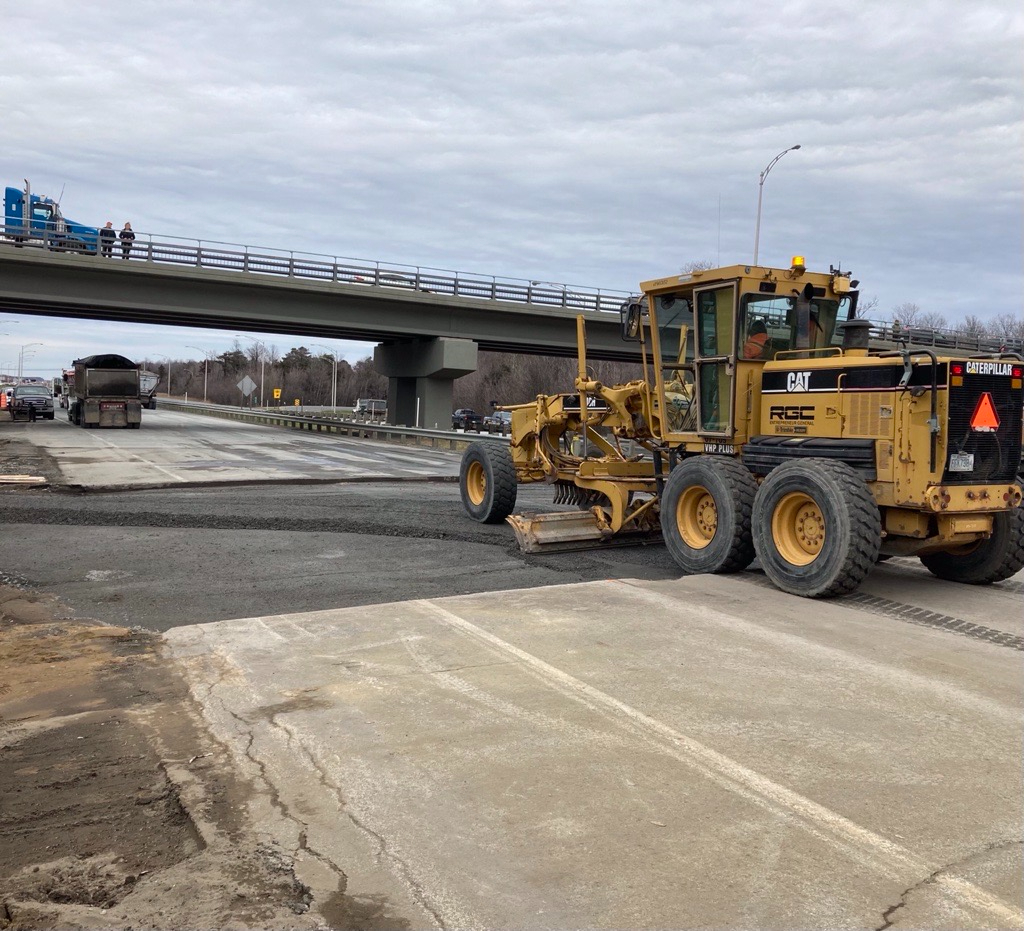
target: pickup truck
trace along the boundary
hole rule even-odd
[[[52,394],[47,387],[40,385],[19,385],[14,387],[12,396],[9,402],[9,408],[12,420],[54,419],[54,407]]]
[[[490,434],[494,434],[507,435],[511,433],[511,412],[507,411],[496,411],[491,414],[483,418],[483,429]]]
[[[452,419],[452,428],[470,431],[481,432],[483,425],[483,416],[471,409],[459,409],[453,412]]]

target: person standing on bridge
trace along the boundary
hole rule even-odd
[[[128,260],[135,237],[135,235],[132,230],[130,222],[126,221],[124,227],[119,235],[124,260]]]
[[[101,250],[104,257],[111,257],[112,251],[112,246],[115,240],[116,235],[112,227],[112,221],[107,221],[104,227],[100,231]]]

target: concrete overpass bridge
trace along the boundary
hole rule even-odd
[[[596,359],[639,361],[637,345],[620,339],[618,310],[628,293],[400,265],[187,240],[139,237],[125,262],[117,245],[112,258],[85,251],[67,251],[44,239],[20,243],[0,238],[0,310],[32,314],[360,340],[378,343],[374,355],[376,368],[389,378],[389,418],[396,423],[423,423],[446,422],[452,410],[452,381],[475,370],[478,350],[551,355],[576,355],[576,315],[587,318],[588,355]]]

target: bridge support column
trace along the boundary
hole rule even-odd
[[[453,382],[457,378],[475,371],[477,367],[477,344],[469,340],[442,337],[428,340],[381,344],[375,348],[374,361],[377,371],[389,378],[388,407],[388,423],[432,429],[436,425],[442,429],[450,429],[453,406]]]

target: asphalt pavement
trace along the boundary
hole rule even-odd
[[[296,858],[301,880],[325,897],[342,884],[353,897],[385,901],[413,927],[1024,928],[1021,862],[1024,628],[1020,608],[1024,574],[992,587],[960,586],[932,578],[915,559],[882,562],[857,593],[834,601],[807,601],[774,590],[755,565],[734,577],[680,577],[661,545],[530,557],[517,552],[508,527],[478,525],[463,514],[454,481],[459,454],[390,448],[382,444],[250,427],[231,435],[202,418],[160,411],[142,431],[80,431],[58,424],[20,425],[1,439],[79,486],[103,487],[105,473],[167,488],[96,493],[19,489],[0,493],[6,543],[0,573],[9,582],[55,592],[74,614],[165,631],[166,654],[182,669],[212,731],[260,790],[248,809],[263,836]],[[248,471],[251,486],[203,488],[153,477],[167,473],[208,478]],[[523,507],[546,508],[546,488],[522,488]]]

